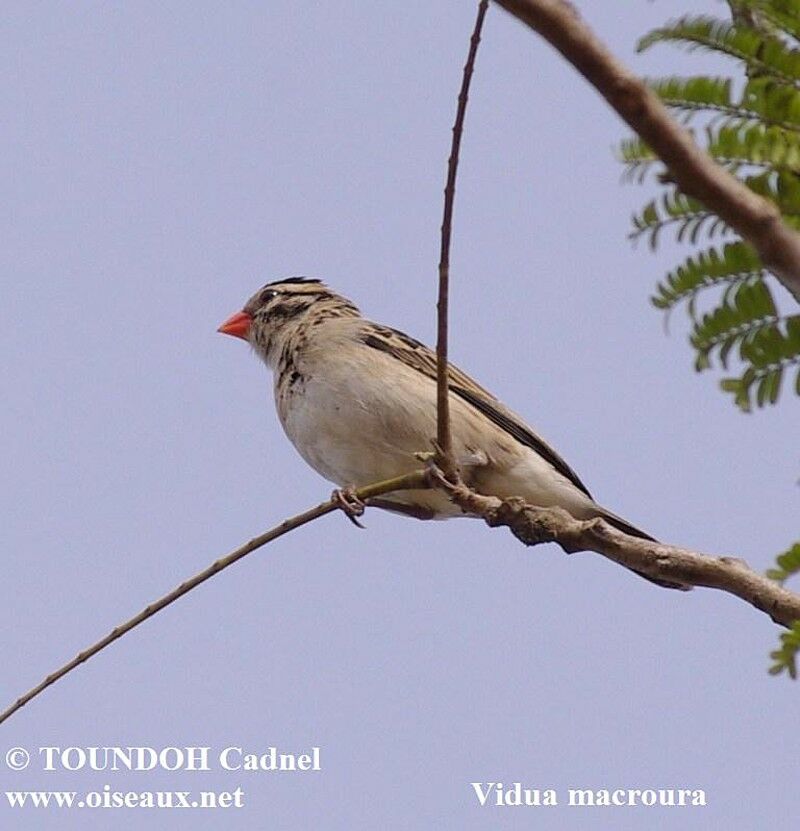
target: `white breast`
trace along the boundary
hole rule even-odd
[[[275,389],[279,415],[286,434],[310,466],[335,484],[360,486],[389,479],[420,468],[416,453],[430,453],[436,433],[436,386],[434,380],[381,351],[363,345],[346,330],[338,337],[324,337],[325,348],[310,348],[294,358],[302,379],[288,391]],[[454,450],[467,480],[481,492],[499,496],[520,495],[542,505],[558,504],[577,509],[592,505],[591,501],[535,452],[514,439],[458,397],[450,395]],[[433,508],[441,517],[462,515],[440,491],[415,492],[393,495],[394,500]]]
[[[341,485],[361,485],[410,472],[420,465],[413,453],[430,449],[430,439],[435,433],[435,402],[427,392],[427,386],[406,375],[414,371],[392,367],[395,377],[388,379],[382,355],[362,346],[351,346],[335,355],[313,356],[298,366],[304,380],[297,385],[297,393],[289,395],[278,402],[279,415],[287,435],[307,462],[329,480]]]

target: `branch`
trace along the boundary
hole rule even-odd
[[[462,484],[452,485],[434,471],[438,484],[450,493],[451,499],[465,511],[481,516],[491,527],[507,526],[524,545],[534,545],[544,542],[557,542],[565,552],[594,551],[623,566],[661,580],[717,589],[735,595],[769,616],[775,623],[788,627],[800,619],[800,595],[789,591],[774,581],[752,570],[743,560],[730,557],[713,557],[690,550],[630,536],[614,528],[602,519],[578,520],[561,508],[540,508],[529,505],[515,497],[502,500],[477,494]]]
[[[655,94],[606,48],[582,20],[573,6],[563,0],[495,0],[498,4],[536,31],[561,53],[606,99],[615,110],[661,159],[683,192],[699,200],[718,215],[756,248],[762,261],[800,303],[800,236],[783,222],[778,207],[757,195],[715,162],[695,144],[690,134],[673,120],[667,109]]]
[[[252,539],[148,606],[142,611],[118,627],[47,677],[0,714],[0,724],[47,688],[118,639],[210,578],[257,549],[295,529],[342,507],[342,500],[333,496],[331,499],[281,523],[268,531]],[[380,495],[399,490],[419,489],[428,487],[429,475],[427,471],[416,472],[359,488],[354,493],[357,499],[365,502]]]
[[[579,522],[562,509],[538,509],[517,498],[502,500],[477,494],[461,483],[448,481],[457,474],[452,452],[448,397],[447,344],[449,285],[449,255],[456,174],[469,88],[488,0],[480,0],[459,96],[446,184],[439,270],[437,365],[437,440],[441,470],[437,466],[357,489],[353,495],[360,501],[381,505],[380,495],[396,491],[435,487],[444,488],[463,510],[483,517],[490,526],[505,525],[526,545],[555,540],[567,553],[590,549],[624,566],[664,580],[720,589],[739,596],[786,627],[800,618],[800,597],[755,572],[739,559],[711,557],[676,547],[630,537],[598,519]],[[589,79],[638,134],[646,141],[670,169],[680,188],[706,204],[756,247],[764,262],[800,301],[800,237],[783,224],[777,209],[742,185],[695,146],[687,132],[676,126],[659,100],[613,56],[582,22],[571,6],[561,0],[495,0],[545,37]],[[149,606],[44,679],[0,714],[0,724],[47,688],[131,630],[224,569],[273,540],[345,505],[335,497],[283,522],[228,554]]]
[[[453,455],[450,424],[448,370],[448,316],[449,294],[449,258],[456,177],[470,82],[472,76],[483,23],[488,6],[488,0],[480,0],[476,20],[464,69],[461,87],[459,93],[445,188],[439,268],[439,287],[437,309],[437,430],[438,461],[448,478],[456,476],[457,468]]]
[[[431,463],[427,469],[357,489],[354,494],[358,500],[380,505],[380,495],[401,490],[439,488],[445,490],[453,501],[467,513],[482,517],[491,527],[507,526],[524,545],[535,545],[544,542],[557,542],[566,553],[587,550],[594,551],[623,566],[663,580],[719,589],[734,594],[770,616],[773,621],[787,627],[800,618],[800,596],[752,570],[741,559],[708,556],[689,550],[629,536],[611,526],[602,519],[577,520],[561,508],[537,508],[516,497],[504,499],[478,494],[462,483],[452,484],[436,465]],[[204,582],[255,550],[293,530],[342,507],[342,500],[335,497],[285,521],[241,546],[147,607],[47,677],[0,714],[0,724],[57,681],[136,627]]]

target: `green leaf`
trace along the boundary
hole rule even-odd
[[[781,39],[751,28],[707,16],[686,16],[663,27],[654,30],[640,39],[638,46],[640,52],[657,43],[675,42],[689,50],[700,49],[721,53],[743,62],[750,71],[756,70],[789,85],[800,86],[800,53]]]
[[[793,575],[800,573],[800,541],[793,544],[790,548],[776,557],[776,567],[772,568],[767,571],[767,576],[772,579],[782,583]]]
[[[770,653],[770,657],[775,661],[768,671],[773,676],[785,671],[794,680],[797,676],[797,654],[800,650],[800,621],[796,621],[789,630],[780,635],[780,648]]]
[[[710,248],[686,259],[683,264],[667,274],[665,281],[657,285],[657,294],[653,296],[652,301],[657,308],[668,309],[673,307],[681,301],[695,299],[702,290],[723,284],[729,289],[738,285],[742,282],[763,276],[764,272],[758,256],[752,246],[743,242],[725,244],[722,249]]]
[[[648,235],[651,248],[656,248],[659,233],[669,225],[674,225],[677,229],[677,238],[680,242],[688,232],[694,243],[704,223],[714,220],[714,215],[707,211],[698,200],[685,195],[676,188],[672,188],[663,194],[660,200],[652,200],[646,204],[640,213],[633,216],[634,229],[630,236],[635,239],[643,235]],[[722,222],[721,227],[727,228]]]
[[[709,153],[720,162],[738,165],[746,165],[763,168],[773,171],[788,171],[795,172],[800,170],[800,133],[780,126],[746,122],[742,123],[723,122],[719,124],[709,124],[706,129],[706,146]]]
[[[640,42],[641,50],[667,41],[690,50],[705,49],[732,57],[744,68],[741,78],[695,76],[649,79],[648,84],[668,106],[696,125],[695,140],[751,190],[777,206],[787,226],[800,230],[800,0],[736,0],[732,7],[733,21],[705,16],[688,16],[648,33]],[[800,342],[800,315],[781,316],[773,299],[774,278],[767,273],[751,245],[737,239],[693,252],[658,283],[650,301],[666,313],[683,303],[691,321],[690,342],[694,349],[694,369],[705,372],[717,364],[727,372],[720,385],[743,411],[778,403],[785,373],[791,373],[790,390],[800,396]],[[632,238],[645,237],[654,249],[665,229],[674,229],[677,242],[695,247],[703,240],[734,233],[723,219],[680,190],[667,174],[659,175],[660,194],[634,215]],[[621,143],[620,156],[630,178],[642,181],[658,161],[648,146],[636,137]]]
[[[748,5],[756,9],[779,30],[785,35],[794,38],[795,41],[800,40],[800,9],[797,4],[796,0],[749,0]]]

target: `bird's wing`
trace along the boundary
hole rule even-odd
[[[483,415],[524,446],[529,447],[591,499],[591,494],[575,472],[554,449],[542,439],[518,416],[461,370],[449,364],[449,390]],[[371,323],[361,331],[361,339],[364,344],[389,355],[433,380],[437,378],[437,361],[435,353],[422,343],[395,329]]]

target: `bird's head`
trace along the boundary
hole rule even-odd
[[[303,277],[291,277],[266,284],[249,299],[241,311],[235,313],[218,328],[219,332],[241,338],[249,342],[267,364],[274,367],[283,345],[303,322],[310,322],[311,318],[322,320],[333,317],[358,316],[360,311],[349,300],[334,293],[320,280]]]

